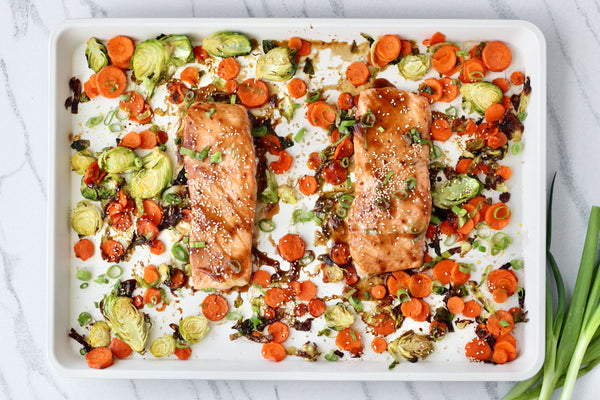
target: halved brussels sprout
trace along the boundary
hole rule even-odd
[[[338,282],[342,280],[344,276],[344,270],[338,266],[334,264],[335,265],[326,265],[323,267],[323,271],[324,277],[325,277],[327,278],[327,282],[331,282],[333,283]]]
[[[93,324],[90,330],[89,337],[89,342],[92,347],[96,347],[109,346],[111,341],[110,336],[110,327],[106,322],[102,321],[98,321]]]
[[[92,69],[96,73],[100,71],[103,67],[107,66],[109,61],[106,47],[100,42],[96,38],[92,37],[87,41],[86,46],[85,54],[87,59],[88,67]]]
[[[146,321],[144,314],[140,313],[136,307],[132,304],[132,299],[128,297],[118,296],[114,291],[100,302],[100,308],[102,313],[105,317],[109,326],[119,339],[125,342],[131,347],[133,351],[139,352],[143,351],[148,338],[148,333],[150,326]]]
[[[90,164],[92,164],[96,159],[90,150],[83,150],[74,154],[71,158],[71,166],[73,171],[80,175],[86,174],[85,173]]]
[[[296,192],[294,188],[288,185],[284,184],[285,185],[280,185],[277,189],[277,194],[283,203],[290,204],[296,204],[298,200],[297,199]]]
[[[295,58],[295,53],[287,47],[276,47],[258,58],[256,69],[256,75],[257,79],[262,79],[270,81],[286,81],[292,78],[296,71],[297,65]]]
[[[482,115],[484,114],[486,109],[492,104],[501,102],[503,97],[502,91],[499,87],[492,83],[483,81],[465,84],[460,88],[460,92],[463,96],[463,108],[468,112],[472,112],[474,111]]]
[[[86,236],[95,234],[99,230],[102,225],[102,214],[99,208],[89,201],[84,200],[77,203],[75,210],[73,210],[71,223],[72,227],[78,234]]]
[[[282,115],[285,117],[288,122],[292,120],[295,109],[295,104],[290,96],[283,94],[283,98],[279,101],[278,106],[279,109]]]
[[[245,35],[235,32],[224,31],[215,33],[203,40],[202,48],[210,54],[219,57],[234,57],[246,55],[252,51],[252,46],[250,40]]]
[[[433,204],[439,208],[446,209],[450,209],[454,206],[457,206],[478,195],[481,191],[483,186],[478,179],[464,174],[461,174],[436,186],[432,194]]]
[[[421,54],[416,55],[409,55],[402,57],[398,65],[399,72],[403,75],[404,78],[415,81],[422,79],[428,71],[430,67],[430,59],[427,55]]]
[[[100,155],[98,159],[98,166],[103,170],[109,173],[116,173],[131,172],[139,170],[142,166],[142,158],[138,157],[135,152],[127,147],[123,147],[119,147],[109,148]]]
[[[96,201],[98,200],[98,194],[97,190],[93,187],[89,187],[85,182],[83,176],[81,180],[80,191],[81,193],[84,198],[89,200]]]
[[[209,330],[209,327],[207,318],[203,316],[198,315],[196,316],[189,316],[181,320],[179,324],[179,333],[184,340],[189,343],[196,343],[203,339],[203,338]]]
[[[276,181],[275,176],[271,171],[267,169],[266,171],[267,179],[267,186],[258,196],[261,201],[268,203],[277,203],[279,198],[278,195],[278,186]]]
[[[159,265],[157,269],[159,274],[159,280],[160,282],[164,282],[170,278],[171,274],[171,269],[168,264],[163,263]]]
[[[174,65],[179,67],[194,61],[193,47],[188,37],[184,35],[166,35],[159,39],[165,46],[166,51],[169,56],[169,61]]]
[[[159,196],[164,189],[169,185],[172,179],[172,165],[167,155],[157,148],[143,158],[143,168],[134,174],[130,182],[130,193],[133,198],[138,199],[146,199]]]
[[[153,341],[151,345],[150,350],[151,354],[155,357],[165,357],[173,354],[176,348],[176,342],[174,338],[170,335],[165,334],[164,336]]]
[[[98,194],[98,198],[104,200],[108,199],[116,194],[119,187],[123,183],[123,179],[118,175],[112,173],[108,173],[98,184],[96,190]]]
[[[339,303],[337,304],[328,306],[325,311],[324,316],[327,326],[335,330],[340,331],[344,329],[349,328],[355,321],[355,317],[350,308],[343,303]]]
[[[422,334],[416,334],[413,330],[409,330],[392,342],[388,344],[388,351],[392,356],[396,362],[399,362],[399,356],[406,358],[409,362],[414,362],[418,361],[418,358],[425,359],[428,355],[432,353],[434,349],[429,336]]]
[[[162,80],[166,64],[168,60],[168,54],[165,50],[165,47],[161,41],[154,39],[150,39],[136,45],[135,51],[131,61],[132,68],[136,79],[143,83],[148,93],[148,97],[151,97],[157,84]]]

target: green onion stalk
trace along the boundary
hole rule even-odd
[[[557,305],[554,311],[550,287],[550,279],[547,280],[546,313],[546,345],[544,366],[536,375],[529,379],[518,383],[505,395],[504,400],[522,400],[535,399],[548,400],[555,389],[563,387],[560,400],[570,400],[576,380],[590,371],[600,362],[600,263],[595,262],[598,252],[598,241],[600,233],[600,207],[593,206],[591,210],[586,237],[574,291],[569,307],[567,305],[564,283],[557,263],[550,250],[551,242],[552,201],[554,185],[554,178],[551,187],[547,218],[547,258],[557,295]]]

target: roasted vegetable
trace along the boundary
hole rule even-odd
[[[266,171],[267,179],[267,186],[258,196],[261,201],[268,203],[277,203],[279,199],[278,194],[278,187],[275,176],[271,171],[267,169]]]
[[[155,39],[150,39],[136,45],[135,51],[131,61],[132,68],[136,79],[142,82],[147,92],[148,97],[151,97],[157,84],[162,80],[168,59],[169,55],[165,49],[163,42]]]
[[[143,158],[143,168],[134,174],[130,182],[130,192],[132,197],[136,199],[146,199],[159,196],[162,192],[170,183],[172,179],[172,165],[167,155],[157,148]]]
[[[203,338],[209,330],[209,327],[207,318],[203,316],[198,315],[196,316],[189,316],[181,320],[179,324],[179,333],[184,340],[189,343],[196,343],[203,339]]]
[[[355,318],[354,314],[350,310],[350,308],[343,303],[339,303],[337,304],[328,306],[325,311],[324,315],[325,321],[327,326],[335,330],[340,331],[344,329],[348,328],[355,322]]]
[[[107,66],[109,61],[106,47],[99,41],[93,37],[87,41],[85,53],[88,65],[95,73],[99,72],[103,67]]]
[[[397,363],[400,361],[399,356],[406,358],[409,362],[414,362],[418,361],[418,358],[424,359],[433,352],[433,345],[428,335],[414,333],[413,329],[405,332],[393,342],[389,343],[387,349]]]
[[[224,31],[220,32],[217,32],[204,40],[202,46],[205,51],[211,55],[218,57],[235,57],[249,54],[252,50],[252,46],[250,40],[245,35],[235,32]]]
[[[501,102],[503,98],[503,94],[501,89],[493,83],[482,81],[465,84],[460,88],[460,92],[463,96],[463,107],[468,113],[476,112],[482,115],[484,114],[486,109],[492,104]]]
[[[95,234],[99,230],[102,225],[102,214],[100,209],[92,203],[84,200],[77,203],[76,207],[72,214],[72,219],[71,223],[72,227],[78,234],[86,236]]]
[[[478,179],[464,174],[461,174],[436,186],[432,193],[433,204],[439,208],[446,209],[450,209],[454,206],[457,206],[478,195],[484,187]]]
[[[170,63],[178,67],[183,66],[188,63],[194,61],[193,47],[188,37],[184,35],[166,35],[159,39],[163,44],[168,55]]]
[[[292,204],[292,205],[297,203],[297,197],[295,189],[293,187],[283,184],[285,185],[280,185],[277,189],[277,194],[280,200],[284,203],[288,204]]]
[[[176,340],[170,335],[165,334],[165,335],[153,341],[150,347],[151,354],[155,357],[165,357],[170,355],[174,353],[176,346]]]
[[[117,337],[129,345],[133,351],[142,352],[147,341],[150,324],[146,322],[145,315],[139,312],[137,308],[132,303],[132,299],[128,297],[118,296],[114,291],[100,302],[100,308],[102,313],[105,317],[109,326]]]
[[[422,79],[428,71],[430,67],[430,59],[427,55],[421,54],[416,55],[409,55],[402,57],[398,65],[399,71],[405,79],[416,81]]]
[[[83,150],[74,154],[71,158],[71,167],[74,172],[80,175],[86,174],[85,173],[90,164],[92,164],[96,159],[92,153],[88,150]]]
[[[295,58],[295,52],[286,47],[276,47],[258,58],[256,69],[256,75],[257,79],[263,79],[269,81],[274,81],[278,82],[282,81],[286,81],[292,78],[296,71],[297,65]]]
[[[278,106],[282,116],[284,116],[288,122],[292,120],[295,109],[295,104],[290,96],[283,94],[283,98],[279,101]]]
[[[106,346],[110,345],[111,338],[110,337],[110,327],[106,322],[102,321],[96,321],[92,326],[90,330],[89,337],[88,341],[92,347],[99,347]]]
[[[142,158],[137,156],[134,151],[126,147],[113,147],[102,152],[98,159],[98,166],[103,170],[109,173],[120,173],[138,171],[142,166]]]

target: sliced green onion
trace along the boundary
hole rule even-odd
[[[375,229],[365,229],[364,232],[366,234],[378,234],[378,231]]]
[[[445,111],[446,116],[448,116],[451,120],[456,119],[458,115],[458,111],[457,108],[452,106],[452,107],[447,108]]]
[[[265,292],[263,288],[260,284],[256,283],[252,283],[252,286],[256,288],[260,291],[263,296],[266,296],[266,290]],[[259,308],[260,310],[260,307]]]
[[[453,213],[461,217],[462,217],[466,216],[467,212],[468,211],[458,206],[453,206],[451,210]]]
[[[350,329],[350,331],[349,331],[353,341],[356,341],[357,340],[356,335],[354,331],[355,330]]]
[[[303,213],[304,212],[300,209],[297,209],[293,211],[292,216],[292,224],[294,225],[298,223],[302,217]]]
[[[501,250],[505,250],[511,243],[511,237],[506,234],[502,232],[497,232],[497,233],[493,235],[491,239],[492,249],[492,255],[494,255],[498,254]]]
[[[409,194],[406,190],[402,189],[399,190],[393,193],[393,196],[399,200],[406,200],[409,198]]]
[[[188,94],[187,92],[184,98],[184,101],[188,103],[193,101],[195,97],[195,93],[193,91],[189,91]]]
[[[434,280],[431,284],[431,291],[436,294],[441,295],[444,291],[445,290],[444,286],[440,281]]]
[[[472,80],[479,80],[479,81],[483,79],[484,77],[484,73],[481,71],[475,71],[469,74],[469,78]]]
[[[484,239],[488,238],[491,234],[491,229],[488,224],[484,222],[481,222],[477,224],[476,228],[476,232],[477,236]]]
[[[188,244],[189,242],[189,236],[184,236],[182,240],[184,244]]]
[[[437,225],[438,225],[442,222],[441,221],[438,216],[434,215],[436,214],[431,214],[430,220],[430,224]]]
[[[435,145],[433,145],[431,149],[431,154],[432,154],[434,158],[438,158],[442,156],[443,155],[443,151],[442,150],[439,146]]]
[[[316,91],[311,91],[306,94],[306,98],[305,99],[307,103],[312,103],[320,99],[320,92]]]
[[[80,355],[84,356],[88,353],[87,352],[84,348],[82,348],[79,350],[80,354]]]
[[[343,141],[351,135],[348,133],[346,133],[346,134],[340,137],[333,145],[336,146],[342,142]]]
[[[500,324],[501,326],[505,328],[510,326],[510,323],[508,321],[502,320],[501,319]]]
[[[523,143],[521,142],[515,142],[511,147],[511,152],[513,155],[517,155],[518,154],[522,151],[523,145]]]
[[[306,132],[306,130],[305,128],[301,128],[296,134],[293,138],[293,140],[297,143],[301,141],[304,136]]]
[[[409,232],[414,235],[417,235],[421,233],[425,230],[427,226],[426,222],[422,221],[423,220],[419,220],[411,223],[409,227]]]
[[[503,205],[496,208],[493,213],[494,218],[498,220],[502,220],[508,218],[510,215],[510,210],[507,206]],[[498,216],[501,210],[507,210],[505,213],[505,215],[501,217]]]
[[[417,182],[415,177],[408,177],[410,178],[406,178],[405,182],[407,190],[411,190],[415,188]]]
[[[131,99],[131,94],[129,93],[127,94],[123,94],[119,96],[119,100],[125,102],[129,102]]]
[[[454,233],[453,233],[447,237],[444,242],[445,247],[446,246],[450,246],[457,242],[458,236],[458,235]]]
[[[236,260],[230,260],[229,262],[229,266],[233,269],[235,273],[237,273],[241,272],[242,268],[240,262]]]
[[[464,263],[460,263],[459,266],[459,271],[464,273],[466,274],[470,274],[472,267],[471,265]]]
[[[119,107],[116,107],[114,111],[114,114],[116,118],[120,121],[121,121],[125,120],[129,118],[129,114],[128,113],[124,113],[122,117],[120,114],[121,111]]]
[[[110,110],[105,117],[103,122],[105,126],[109,126],[111,124],[114,117],[114,110]]]
[[[231,321],[238,321],[244,318],[242,314],[238,312],[232,311],[233,312],[229,312],[225,315],[225,319]]]
[[[222,153],[220,152],[216,152],[211,155],[209,161],[212,164],[217,164],[222,162]]]
[[[437,341],[443,339],[443,338],[447,332],[447,327],[446,329],[444,326],[436,325],[433,326],[431,335],[433,339]]]
[[[455,52],[456,56],[457,57],[466,57],[468,53],[464,50],[458,50]]]
[[[85,281],[89,281],[91,277],[91,272],[85,269],[79,269],[76,273],[76,277],[78,280]]]
[[[123,272],[123,270],[120,266],[115,264],[108,268],[107,272],[106,273],[107,276],[112,279],[115,279],[121,276]]]
[[[526,119],[528,114],[524,112],[518,112],[520,113],[516,113],[518,114],[516,115],[520,122],[524,121]]]
[[[324,357],[325,360],[332,362],[335,362],[340,358],[335,354],[333,349],[331,349],[328,354],[327,353]]]
[[[206,246],[206,242],[202,241],[199,241],[195,242],[191,242],[189,245],[190,248],[205,248]]]
[[[178,205],[182,202],[182,198],[179,194],[175,193],[168,193],[165,197],[166,202],[169,204],[174,205]]]
[[[368,109],[367,113],[363,114],[360,119],[361,124],[366,127],[370,128],[374,126],[376,119],[374,115],[371,111],[371,109]]]
[[[117,123],[114,123],[109,126],[109,130],[114,133],[116,133],[122,131],[123,127],[121,124]]]
[[[348,209],[350,209],[352,203],[354,199],[354,196],[349,194],[344,194],[339,198],[339,202],[342,207]]]
[[[353,126],[355,125],[355,121],[353,120],[344,120],[342,121],[341,121],[338,127],[338,131],[341,133],[348,133],[349,135],[349,130],[348,128]]]
[[[351,189],[352,185],[352,183],[350,173],[351,172],[347,171],[346,175],[346,183],[347,189]]]
[[[350,163],[348,157],[344,157],[341,161],[341,166],[344,168],[348,168]]]
[[[189,258],[189,253],[186,247],[185,247],[179,243],[174,243],[171,249],[171,252],[174,258],[179,261],[184,262],[188,262]]]
[[[272,232],[275,228],[276,226],[274,222],[270,219],[261,219],[258,224],[259,228],[262,232]]]
[[[390,170],[386,175],[381,183],[381,186],[385,186],[389,181],[391,177],[395,174],[395,172],[394,170]]]
[[[105,284],[109,282],[105,275],[104,274],[100,274],[94,281],[96,283],[101,284]]]
[[[265,125],[260,125],[262,126],[252,128],[251,133],[252,136],[255,137],[259,137],[257,138],[264,137],[267,133],[267,126]]]
[[[386,210],[390,208],[391,205],[389,201],[383,197],[381,197],[377,199],[376,204],[377,207],[382,210]]]
[[[350,296],[348,299],[349,302],[352,307],[358,312],[359,312],[363,310],[362,303],[358,298],[357,300],[354,296]]]
[[[396,296],[399,302],[402,303],[407,302],[405,301],[410,301],[411,298],[408,292],[404,289],[398,289],[397,293],[396,291]]]
[[[89,118],[86,122],[85,124],[88,128],[92,128],[98,125],[103,121],[104,117],[102,114],[101,115]]]
[[[89,285],[89,283],[85,282],[84,282],[80,285],[80,289],[86,289]]]
[[[384,128],[380,126],[380,127],[377,128],[379,132],[383,132],[381,133],[385,132],[385,129]]]
[[[523,261],[519,259],[514,259],[510,261],[511,267],[515,270],[519,270],[523,268]]]
[[[230,104],[236,104],[236,100],[237,98],[236,94],[233,94],[230,99]]]
[[[197,152],[190,149],[184,148],[186,147],[181,147],[179,151],[181,155],[186,155],[201,162],[205,160],[208,155],[209,149],[210,151],[210,146],[207,145],[207,146],[202,149],[201,152]]]
[[[318,225],[321,225],[323,221],[322,220],[322,219],[315,215],[314,212],[310,211],[307,213],[307,217]]]
[[[346,218],[348,214],[348,209],[347,209],[343,207],[341,208],[340,208],[336,211],[336,215],[341,218]]]
[[[300,265],[304,266],[308,265],[314,261],[315,259],[314,253],[310,252],[309,253],[302,257],[298,262]]]
[[[80,326],[82,327],[88,325],[92,320],[92,318],[90,314],[86,312],[81,312],[83,313],[80,313],[77,320]]]

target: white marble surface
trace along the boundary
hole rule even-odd
[[[51,369],[45,357],[46,245],[47,149],[47,65],[49,33],[66,18],[111,17],[380,17],[395,18],[503,18],[528,20],[538,25],[545,34],[548,48],[548,180],[553,171],[559,171],[556,189],[554,251],[571,288],[574,281],[590,206],[600,203],[600,187],[597,183],[600,114],[595,96],[600,92],[600,81],[597,76],[600,59],[600,5],[597,0],[538,0],[534,1],[512,0],[444,0],[421,2],[343,0],[220,0],[216,1],[172,0],[5,0],[0,3],[0,105],[2,120],[0,164],[0,399],[72,399],[121,398],[272,399],[343,398],[348,400],[399,397],[407,399],[499,399],[510,387],[510,383],[440,383],[288,382],[188,381],[78,380],[64,378]],[[579,381],[573,399],[596,398],[600,367]]]

